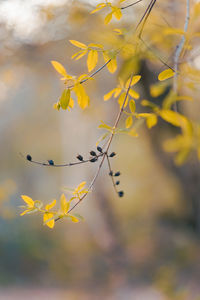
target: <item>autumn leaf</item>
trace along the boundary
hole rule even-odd
[[[172,77],[176,74],[175,73],[172,69],[167,69],[163,71],[158,75],[158,80],[161,81],[163,81]]]

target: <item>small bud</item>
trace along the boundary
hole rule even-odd
[[[109,157],[113,157],[117,154],[114,152],[113,152],[109,155]]]
[[[96,156],[96,152],[94,151],[90,151],[90,155],[92,156]]]
[[[124,196],[124,192],[123,191],[119,191],[118,193],[119,197],[123,197]]]
[[[116,183],[114,184],[119,185],[120,183],[120,181],[116,181]]]
[[[48,160],[49,165],[54,165],[54,161],[52,160]]]
[[[99,145],[97,148],[97,150],[101,153],[102,153],[102,149]]]
[[[32,161],[32,159],[31,155],[28,154],[26,157],[26,158],[28,161]]]
[[[83,157],[81,155],[77,155],[76,157],[79,161],[83,161]]]
[[[109,174],[111,176],[113,176],[113,171],[110,171]]]
[[[93,157],[95,158],[90,159],[90,162],[96,162],[98,158],[97,157]]]
[[[120,176],[121,173],[119,171],[115,173],[114,176]]]

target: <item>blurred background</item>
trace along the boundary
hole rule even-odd
[[[72,61],[71,56],[77,50],[67,40],[73,39],[87,44],[91,42],[101,42],[113,47],[110,35],[113,29],[136,24],[147,6],[148,1],[144,1],[124,11],[121,23],[113,21],[109,28],[102,24],[102,14],[88,15],[99,1],[35,0],[8,0],[0,2],[0,182],[0,299],[134,299],[138,300],[187,299],[200,299],[200,242],[200,174],[199,163],[193,154],[181,168],[174,164],[173,156],[164,152],[162,146],[163,138],[173,135],[175,130],[172,126],[161,123],[150,131],[143,127],[139,129],[139,137],[135,138],[125,135],[116,136],[110,149],[118,154],[112,161],[113,170],[122,172],[120,189],[125,191],[124,198],[118,198],[115,194],[106,168],[102,170],[92,193],[75,210],[84,217],[84,221],[76,224],[65,221],[57,222],[53,230],[43,226],[41,216],[33,215],[20,216],[22,201],[19,195],[24,194],[47,203],[60,197],[64,187],[75,187],[82,181],[90,181],[94,175],[97,165],[85,165],[72,168],[48,168],[30,164],[19,155],[31,154],[34,159],[41,161],[52,159],[57,163],[76,161],[77,153],[87,157],[90,150],[95,150],[96,141],[103,132],[97,128],[101,120],[111,124],[116,117],[119,105],[113,100],[104,103],[102,96],[115,87],[118,74],[130,65],[145,77],[137,88],[144,98],[150,99],[149,86],[155,82],[162,65],[155,57],[148,63],[146,54],[133,61],[125,56],[118,59],[118,70],[114,76],[105,69],[85,85],[91,99],[90,107],[83,111],[76,105],[70,112],[53,110],[53,104],[58,101],[63,88],[58,75],[49,62],[55,60],[63,64],[69,74],[80,74],[87,71],[85,60]],[[164,1],[156,5],[147,32],[147,37],[154,37],[155,46],[165,60],[170,62],[169,53],[172,54],[177,41],[164,47],[160,38],[156,40],[154,33],[167,22],[173,26],[183,28],[185,13],[185,1],[175,1],[170,3]],[[189,107],[182,107],[194,119],[199,120],[199,107],[198,98]],[[200,26],[199,18],[195,23],[198,32]],[[192,62],[197,64],[198,54]],[[198,88],[194,91],[198,96]],[[196,45],[195,52],[199,51]]]

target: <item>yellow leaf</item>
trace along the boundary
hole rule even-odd
[[[106,5],[105,3],[101,3],[99,4],[98,4],[94,10],[89,13],[92,14],[93,14],[97,12],[103,8],[107,6]]]
[[[60,104],[61,108],[65,110],[65,108],[66,110],[68,106],[70,101],[70,89],[65,89],[62,94],[60,100]]]
[[[129,135],[133,137],[138,137],[138,134],[134,128],[133,128],[128,132],[128,136]]]
[[[68,111],[69,110],[71,110],[69,108],[73,108],[74,106],[74,101],[71,97],[70,100],[68,107]]]
[[[111,12],[105,17],[104,22],[105,25],[109,24],[109,22],[110,22],[112,18],[113,12]]]
[[[64,194],[62,194],[60,198],[61,211],[65,214],[67,214],[67,213],[69,209],[70,204],[69,201],[68,203]]]
[[[53,108],[59,111],[60,109],[60,103],[58,102],[56,103],[54,103]]]
[[[133,121],[132,116],[129,116],[126,120],[126,128],[130,128],[132,125]]]
[[[103,128],[108,130],[112,132],[113,130],[114,129],[110,126],[101,121],[101,124],[97,127],[99,128]]]
[[[78,191],[82,189],[86,184],[86,181],[84,181],[80,183],[76,189],[76,191]]]
[[[55,216],[51,213],[48,212],[44,213],[43,218],[43,220],[44,224],[48,226],[49,228],[53,228],[55,224],[55,223],[54,219],[51,219]],[[49,222],[47,221],[50,220]]]
[[[121,29],[116,28],[115,30],[114,28],[115,33],[118,35],[122,35],[123,34]]]
[[[119,8],[115,8],[113,11],[113,13],[116,19],[119,20],[121,19],[122,15],[121,9]]]
[[[103,53],[104,61],[107,62],[111,59],[111,60],[107,65],[107,67],[110,73],[114,73],[116,71],[117,67],[117,62],[116,57],[110,57],[107,52],[104,51]]]
[[[126,92],[124,92],[119,96],[118,100],[118,104],[119,102],[120,108],[121,108],[124,102],[126,96]],[[128,102],[128,96],[124,105],[124,108],[127,106]]]
[[[75,223],[79,222],[79,219],[74,216],[70,215],[68,216],[71,218],[72,222],[76,222]]]
[[[52,208],[56,205],[56,199],[54,200],[49,204],[48,203],[45,207],[46,210],[50,210]]]
[[[134,114],[136,108],[135,101],[131,99],[129,102],[129,107],[132,114]]]
[[[84,44],[78,41],[74,40],[69,40],[71,44],[72,44],[77,47],[83,49],[87,49],[88,48],[87,45]]]
[[[103,45],[95,43],[92,43],[88,44],[88,47],[93,47],[103,49],[104,48]]]
[[[129,94],[132,98],[137,99],[139,99],[140,96],[139,93],[138,93],[135,91],[131,89],[129,89]]]
[[[56,71],[65,77],[67,77],[67,73],[65,69],[62,65],[63,64],[58,63],[60,62],[55,61],[51,61],[52,64]]]
[[[79,60],[81,58],[85,55],[87,54],[87,50],[81,50],[75,54],[71,57],[72,59],[75,58],[75,60]]]
[[[33,199],[25,195],[21,195],[21,197],[28,206],[29,207],[31,208],[34,207],[34,201],[32,200]]]
[[[141,78],[141,75],[136,75],[135,77],[134,75],[131,81],[131,85],[130,82],[130,78],[128,79],[125,85],[125,88],[128,88],[130,84],[130,86],[132,86],[136,84]]]
[[[166,85],[164,84],[158,83],[160,84],[155,84],[150,86],[150,95],[153,97],[158,97],[162,94],[163,94],[166,88]]]
[[[151,128],[157,124],[157,116],[153,114],[151,116],[147,117],[146,122],[148,128]]]
[[[79,106],[83,109],[85,109],[89,104],[89,98],[85,91],[85,90],[81,84],[76,84],[73,89],[76,94]]]
[[[29,212],[31,210],[26,210],[24,211],[19,215],[22,216]]]
[[[175,73],[172,69],[167,69],[163,71],[158,75],[158,80],[161,81],[163,81],[172,77],[176,74]]]
[[[95,68],[98,61],[98,52],[95,50],[90,50],[88,54],[87,63],[88,71],[90,72]]]
[[[110,99],[115,92],[116,89],[114,89],[112,90],[106,94],[104,96],[104,101],[106,101]]]
[[[184,130],[187,126],[188,121],[187,121],[186,117],[185,117],[182,115],[176,112],[169,110],[161,110],[160,112],[160,116],[166,121],[170,123],[175,126],[184,128]]]
[[[120,93],[121,93],[122,89],[123,88],[116,87],[118,88],[115,88],[114,98],[117,98]]]

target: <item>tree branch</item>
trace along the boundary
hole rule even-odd
[[[173,89],[175,94],[177,94],[178,90],[177,78],[178,74],[178,65],[181,54],[182,51],[186,40],[185,37],[185,35],[182,35],[182,37],[179,43],[176,47],[176,50],[174,56],[174,68],[175,74],[173,80]],[[186,0],[186,14],[184,26],[184,32],[186,33],[188,28],[190,16],[190,0]],[[177,104],[175,101],[174,108],[176,112],[177,110]]]

